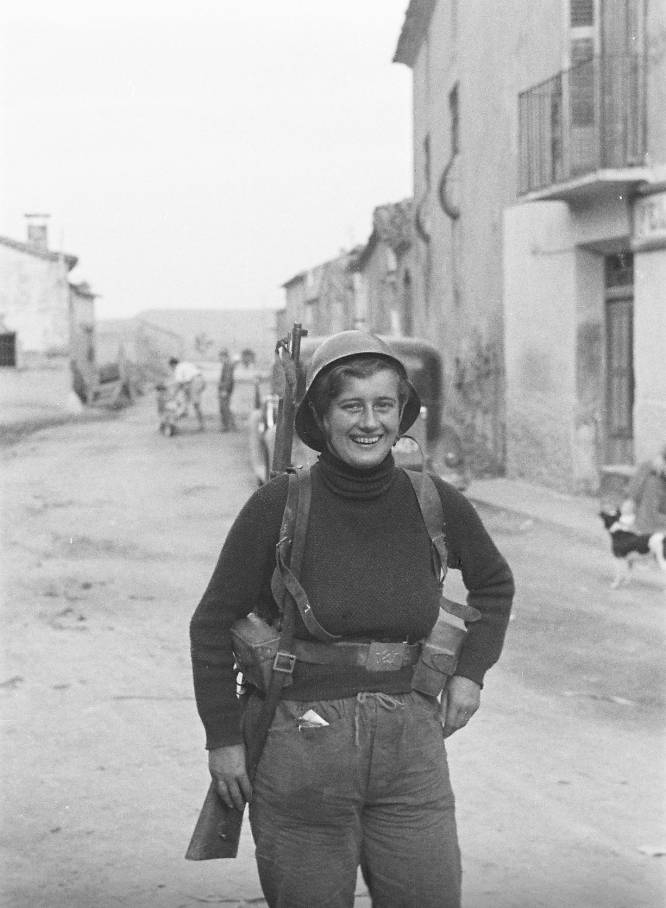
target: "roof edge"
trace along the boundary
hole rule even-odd
[[[56,261],[63,260],[67,265],[69,272],[73,269],[78,262],[78,258],[74,255],[48,250],[42,250],[28,243],[11,239],[0,235],[0,244],[21,252],[27,253],[36,257],[52,261]]]
[[[411,0],[405,14],[405,18],[393,59],[394,63],[402,63],[412,68],[427,32],[433,13],[437,4],[437,0]]]

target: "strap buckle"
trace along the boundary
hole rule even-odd
[[[273,670],[276,671],[291,675],[293,673],[296,662],[296,657],[294,654],[278,650],[276,653],[273,663]]]
[[[407,649],[404,642],[395,643],[385,642],[371,642],[368,647],[368,651],[365,664],[365,668],[369,671],[394,671],[402,668],[404,656]]]

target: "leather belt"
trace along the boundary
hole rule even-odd
[[[369,671],[381,672],[397,670],[416,663],[420,655],[421,645],[402,642],[387,642],[375,641],[367,643],[346,641],[327,643],[294,639],[292,649],[297,661],[314,664],[329,665],[341,665],[362,667]]]

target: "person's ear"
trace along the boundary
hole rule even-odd
[[[318,413],[311,399],[308,399],[308,406],[311,412],[316,424],[320,430],[324,430],[323,422]]]

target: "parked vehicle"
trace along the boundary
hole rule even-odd
[[[454,428],[443,421],[444,392],[441,355],[430,343],[416,338],[383,336],[383,339],[405,366],[408,376],[418,391],[422,404],[421,413],[408,435],[399,440],[394,449],[395,462],[402,467],[420,470],[424,463],[426,469],[437,474],[460,490],[464,490],[470,482],[459,436]],[[279,401],[275,393],[262,395],[257,384],[254,409],[249,418],[249,444],[252,467],[259,484],[267,483],[270,473]],[[304,377],[311,355],[324,338],[304,337],[301,344],[301,373],[299,383],[299,400],[304,390]],[[315,463],[318,455],[302,443],[295,434],[291,462],[296,466]]]

